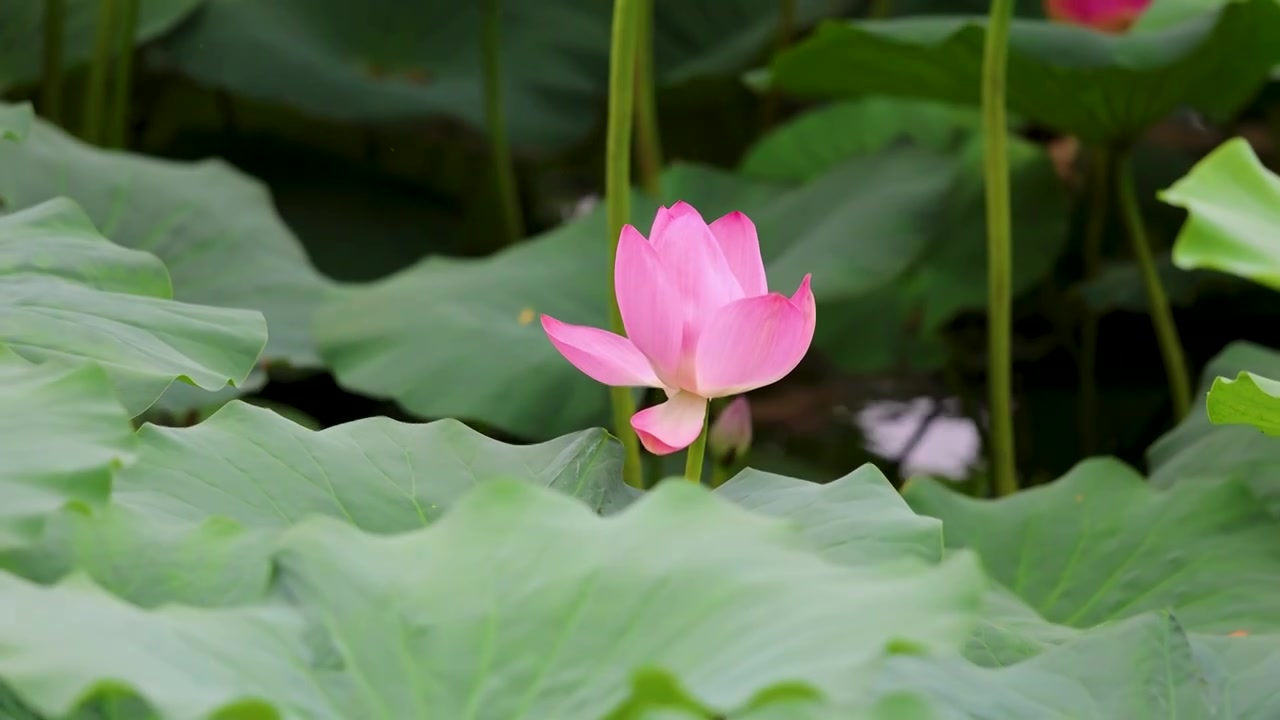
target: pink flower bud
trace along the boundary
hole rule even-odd
[[[1044,0],[1046,14],[1051,20],[1085,26],[1103,32],[1120,33],[1126,31],[1149,6],[1153,0]]]
[[[745,395],[740,395],[723,409],[710,428],[708,440],[712,455],[718,462],[728,465],[743,457],[749,449],[752,441],[752,421],[749,403]]]

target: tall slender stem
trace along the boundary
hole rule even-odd
[[[524,236],[524,223],[518,195],[514,164],[507,135],[502,94],[501,43],[501,0],[483,0],[482,45],[485,103],[491,157],[504,234],[504,244],[514,243]]]
[[[94,47],[86,88],[86,93],[84,106],[83,137],[86,142],[97,143],[102,141],[103,126],[106,109],[106,87],[112,59],[115,11],[115,0],[99,0],[99,5]]]
[[[663,161],[657,109],[654,63],[654,17],[653,0],[638,0],[640,21],[637,42],[635,114],[635,155],[640,185],[652,199],[657,200],[661,197],[660,179]]]
[[[1118,157],[1115,164],[1115,186],[1118,202],[1130,240],[1132,249],[1140,267],[1146,289],[1150,313],[1167,375],[1176,420],[1181,420],[1190,411],[1191,399],[1190,381],[1185,359],[1170,305],[1160,279],[1137,199],[1130,157],[1125,156]]]
[[[988,374],[994,480],[997,493],[1002,496],[1017,492],[1017,484],[1012,409],[1011,337],[1012,333],[1012,243],[1010,185],[1007,151],[1006,82],[1008,39],[1014,0],[992,0],[985,41],[982,83],[982,101],[988,245]]]
[[[607,272],[610,282],[609,302],[611,325],[616,334],[625,333],[616,298],[613,271],[622,227],[629,221],[630,179],[630,158],[635,92],[637,35],[639,31],[641,2],[637,0],[615,0],[612,26],[606,147],[606,210],[609,232],[610,263]],[[630,419],[637,409],[630,388],[611,388],[614,432],[624,447],[624,481],[635,487],[644,487],[638,438],[630,424]]]
[[[1093,455],[1098,449],[1097,424],[1099,420],[1096,369],[1097,341],[1099,317],[1086,306],[1082,321],[1079,362],[1079,377],[1080,389],[1078,409],[1078,427],[1081,453],[1085,456]],[[1090,182],[1092,192],[1084,241],[1084,275],[1087,280],[1096,279],[1101,272],[1102,258],[1102,245],[1109,210],[1110,182],[1113,171],[1111,153],[1101,147],[1094,155]]]
[[[109,147],[124,147],[127,133],[131,91],[133,48],[138,18],[139,0],[119,0],[122,4],[118,33],[118,62],[114,77],[113,94],[105,144]]]
[[[41,112],[48,121],[60,125],[63,87],[62,63],[65,20],[65,0],[44,0],[43,51],[43,68],[41,88]]]
[[[704,412],[704,421],[702,430],[695,441],[689,447],[687,451],[685,473],[686,479],[700,485],[704,461],[706,446],[709,432],[710,402]]]

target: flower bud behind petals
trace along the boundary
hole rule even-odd
[[[730,464],[745,456],[750,447],[752,439],[752,420],[749,402],[745,395],[740,395],[722,410],[710,428],[708,442],[713,458],[721,464]]]

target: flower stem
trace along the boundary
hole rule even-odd
[[[1115,186],[1118,202],[1131,243],[1132,250],[1141,270],[1147,294],[1150,313],[1165,367],[1176,421],[1186,416],[1190,410],[1191,400],[1190,382],[1185,359],[1170,305],[1159,277],[1137,200],[1130,158],[1122,155],[1115,163]]]
[[[1093,455],[1098,450],[1098,404],[1096,370],[1097,338],[1099,317],[1086,306],[1082,322],[1079,364],[1080,392],[1078,410],[1078,421],[1081,453],[1085,456]],[[1084,275],[1087,280],[1095,279],[1101,271],[1102,257],[1102,245],[1107,220],[1113,157],[1106,149],[1098,149],[1093,159],[1090,206],[1084,241]]]
[[[654,19],[653,0],[639,0],[639,24],[637,42],[635,114],[635,156],[641,188],[654,200],[660,199],[661,189],[662,152],[658,121],[654,70],[653,27]]]
[[[499,200],[504,235],[503,244],[515,243],[524,236],[524,224],[518,195],[515,171],[506,129],[502,93],[501,54],[501,0],[483,0],[482,45],[485,107],[496,192]]]
[[[988,315],[989,337],[988,360],[989,408],[991,419],[993,474],[998,495],[1008,495],[1017,491],[1012,409],[1011,327],[1012,323],[1012,261],[1010,184],[1007,152],[1006,79],[1008,40],[1014,0],[992,0],[985,41],[982,83],[982,102],[988,245]]]
[[[119,148],[124,147],[127,133],[131,91],[133,47],[137,24],[139,0],[120,0],[122,7],[120,14],[120,26],[117,30],[119,46],[118,55],[119,60],[114,77],[113,96],[105,141],[105,146]]]
[[[695,441],[688,447],[687,454],[685,472],[686,479],[696,484],[700,484],[704,462],[705,452],[709,432],[710,402],[704,412],[704,421],[703,428]]]
[[[64,29],[65,25],[65,0],[44,0],[43,74],[41,88],[41,112],[48,121],[55,124],[60,124],[63,87],[62,65]]]
[[[625,333],[616,298],[613,273],[617,252],[617,244],[623,227],[630,219],[630,150],[635,93],[637,36],[640,22],[641,0],[615,0],[612,25],[606,146],[606,210],[609,232],[610,263],[607,272],[610,284],[609,300],[611,327],[618,334]],[[630,424],[630,419],[637,409],[630,388],[611,388],[611,396],[615,435],[624,447],[623,480],[636,488],[644,487],[638,438]]]
[[[91,143],[98,143],[102,141],[103,121],[106,110],[106,87],[112,59],[115,6],[114,0],[99,0],[94,46],[86,88],[82,134],[85,141]]]

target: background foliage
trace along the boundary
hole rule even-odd
[[[655,187],[637,181],[630,216],[646,232],[656,206],[686,199],[709,218],[743,209],[757,225],[773,288],[790,288],[810,272],[821,316],[813,350],[792,377],[751,395],[755,440],[742,472],[715,489],[668,481],[642,492],[621,482],[622,447],[605,431],[608,393],[556,354],[535,319],[544,312],[574,323],[606,325],[609,249],[601,192],[611,4],[586,0],[501,4],[501,87],[526,233],[504,241],[486,132],[480,3],[141,0],[127,47],[133,66],[116,142],[84,139],[85,96],[104,2],[63,0],[61,113],[46,112],[45,0],[8,0],[0,8],[0,618],[0,720],[344,718],[876,718],[1273,718],[1280,715],[1280,384],[1280,295],[1280,179],[1274,174],[1280,27],[1278,0],[1160,0],[1121,36],[1046,21],[1037,4],[1021,2],[1011,41],[1009,87],[1014,246],[1016,420],[1022,493],[990,500],[984,463],[986,248],[978,96],[985,1],[653,0],[653,57],[664,165]],[[1098,221],[1102,266],[1091,272],[1088,246],[1100,148],[1132,158],[1142,214],[1198,386],[1191,414],[1173,418],[1139,270],[1114,208]],[[917,459],[945,421],[977,438],[940,470]],[[1094,352],[1096,407],[1080,412],[1082,368]],[[675,473],[679,457],[648,460],[651,481]]]

